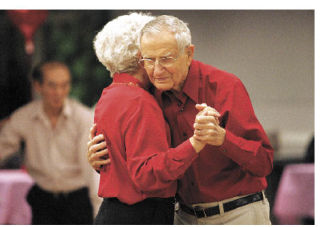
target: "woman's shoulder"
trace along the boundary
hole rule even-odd
[[[154,97],[146,90],[140,87],[133,85],[119,85],[115,86],[111,86],[105,89],[102,94],[100,98],[107,99],[118,99],[116,100],[122,99],[126,101],[130,102],[134,100],[149,101],[154,101]]]

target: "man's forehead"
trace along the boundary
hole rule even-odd
[[[50,82],[53,83],[66,82],[70,81],[71,77],[69,70],[66,69],[62,67],[57,67],[46,71],[44,71],[44,78],[43,76],[44,81]]]
[[[167,41],[175,42],[176,40],[174,33],[171,32],[166,30],[161,30],[163,31],[160,31],[153,33],[150,32],[142,34],[142,37],[140,39],[141,44],[145,44],[144,43],[156,41],[160,42],[169,42]]]
[[[157,35],[148,36],[144,36],[141,40],[141,52],[143,56],[148,55],[165,56],[169,56],[173,54],[177,54],[178,50],[178,45],[176,41],[174,36],[168,36],[165,34],[159,34]]]

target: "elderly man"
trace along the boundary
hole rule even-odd
[[[92,204],[89,198],[88,186],[93,184],[94,172],[89,166],[85,157],[85,152],[87,140],[87,132],[93,120],[93,115],[90,109],[75,101],[67,98],[70,90],[71,78],[70,71],[65,64],[58,62],[47,62],[36,67],[33,73],[34,86],[41,98],[30,103],[20,108],[13,113],[0,131],[0,161],[4,160],[19,149],[20,141],[25,141],[25,153],[24,164],[28,172],[34,180],[35,184],[28,193],[27,199],[32,209],[32,224],[92,224],[93,218]],[[97,201],[96,190],[92,189],[92,201]]]
[[[196,130],[196,135],[206,135],[204,142],[209,143],[179,181],[177,196],[180,206],[175,215],[175,224],[270,224],[269,215],[269,204],[264,194],[264,190],[267,186],[266,176],[271,173],[273,164],[273,150],[267,137],[261,125],[257,119],[247,92],[243,84],[236,76],[200,62],[193,60],[194,47],[191,43],[191,34],[186,24],[176,17],[163,15],[146,24],[142,31],[140,41],[141,61],[150,79],[156,89],[154,94],[158,101],[170,126],[172,135],[172,146],[175,147],[193,134],[193,126]],[[220,117],[204,116],[193,121],[198,111],[194,108],[196,103],[205,103],[220,113]],[[92,153],[103,146],[89,144],[90,162],[92,166],[106,162],[96,162],[100,153],[92,155]],[[100,139],[96,138],[91,143],[95,143]]]

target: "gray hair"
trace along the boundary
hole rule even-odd
[[[142,29],[147,22],[151,21],[154,17],[146,14],[140,13],[130,13],[132,14],[120,16],[107,23],[103,28],[96,36],[94,40],[94,47],[96,55],[98,59],[111,73],[112,78],[114,73],[134,72],[139,68],[137,56],[139,52],[139,35]]]
[[[184,48],[190,45],[191,45],[191,33],[188,27],[188,24],[177,18],[173,16],[167,15],[162,15],[157,17],[153,20],[146,24],[142,30],[140,35],[139,40],[141,40],[141,37],[145,34],[155,34],[165,30],[173,33],[175,37],[178,44],[179,51],[181,52],[185,49]]]

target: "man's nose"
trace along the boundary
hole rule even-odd
[[[64,88],[60,87],[56,87],[55,91],[55,95],[58,96],[63,96],[65,92]]]
[[[162,73],[164,71],[164,67],[158,62],[160,61],[155,61],[154,66],[154,73],[153,71],[154,75],[158,75]]]

